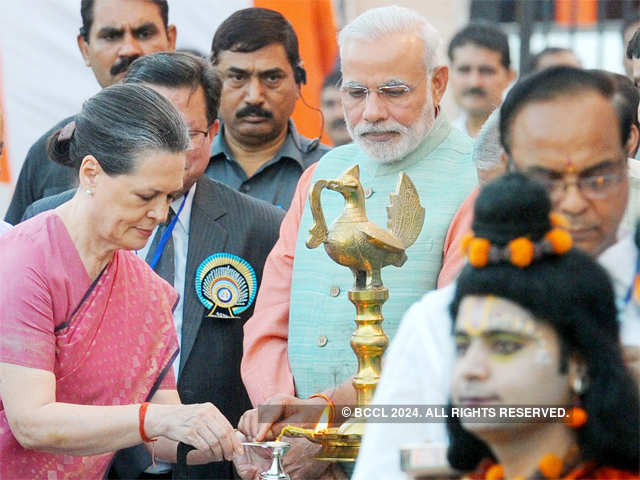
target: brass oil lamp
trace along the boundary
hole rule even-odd
[[[382,327],[383,317],[381,308],[390,295],[381,278],[381,269],[387,265],[402,266],[407,258],[405,250],[415,242],[422,228],[425,217],[425,209],[420,205],[418,193],[410,178],[404,173],[400,174],[395,193],[390,195],[390,203],[387,208],[388,231],[368,220],[365,208],[365,196],[359,177],[359,166],[355,165],[334,180],[317,180],[310,191],[310,204],[314,222],[306,244],[308,248],[315,248],[322,244],[330,258],[337,263],[351,269],[354,276],[354,286],[347,294],[356,309],[356,328],[349,342],[358,360],[358,367],[353,383],[357,396],[357,405],[362,406],[370,404],[381,373],[381,361],[388,344],[388,338]],[[284,436],[303,437],[323,446],[316,458],[329,461],[353,462],[357,457],[365,424],[348,421],[337,428],[328,426],[328,407],[314,430],[291,426],[284,427],[278,439]],[[327,228],[321,204],[321,193],[324,188],[343,194],[345,204],[342,214]]]

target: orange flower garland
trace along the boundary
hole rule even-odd
[[[474,236],[473,232],[467,232],[463,237],[461,241],[460,247],[462,251],[462,252],[466,254],[469,248],[470,242],[473,240]]]
[[[547,454],[542,457],[539,463],[539,470],[546,478],[551,479],[557,479],[561,475],[563,468],[563,463],[561,459],[557,456],[553,454]]]
[[[497,263],[503,260],[507,260],[514,265],[523,268],[529,266],[534,260],[546,254],[553,253],[559,255],[564,254],[572,248],[573,242],[571,235],[564,228],[568,223],[562,216],[552,213],[549,217],[553,228],[546,233],[543,238],[534,243],[527,237],[519,237],[510,241],[506,247],[492,246],[490,240],[476,237],[472,231],[464,235],[460,244],[461,249],[467,256],[470,264],[478,269],[490,263]],[[635,288],[635,294],[640,302],[640,279]]]
[[[541,474],[548,479],[558,479],[562,473],[564,466],[563,461],[557,456],[553,454],[546,454],[541,459],[538,465],[538,468]],[[492,464],[486,471],[484,478],[486,480],[504,480],[504,469],[502,465],[498,464]]]
[[[549,214],[549,218],[552,226],[554,227],[558,227],[563,228],[565,229],[569,227],[569,223],[565,217],[559,214],[553,212]]]
[[[572,237],[567,231],[560,228],[554,228],[545,235],[545,239],[551,244],[553,248],[553,252],[557,254],[563,254],[570,250],[572,246]]]
[[[487,471],[485,476],[485,480],[502,480],[504,477],[504,471],[503,467],[499,464],[493,464]]]
[[[587,412],[583,408],[579,407],[572,407],[569,411],[567,417],[564,418],[566,425],[572,428],[579,428],[585,424],[588,417]]]
[[[534,251],[535,249],[533,243],[527,237],[519,237],[509,242],[508,246],[510,253],[510,260],[513,265],[523,268],[529,266],[533,260],[534,256]]]
[[[562,477],[560,477],[565,467],[564,461],[554,454],[549,453],[543,456],[538,464],[538,470],[546,479],[574,480],[578,479],[623,480],[638,480],[638,476],[637,472],[627,471],[605,466],[599,466],[593,461],[581,463]],[[473,474],[462,478],[465,480],[469,480],[473,479],[478,480],[482,479],[487,480],[504,480],[504,469],[501,465],[485,460],[479,467],[479,475]],[[519,476],[510,480],[525,480],[523,477]],[[534,475],[534,478],[540,478],[540,475]]]
[[[489,258],[489,252],[491,245],[489,240],[481,238],[473,238],[469,243],[469,251],[468,255],[469,263],[477,268],[486,266],[488,262]]]

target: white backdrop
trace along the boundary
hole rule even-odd
[[[3,0],[0,16],[0,53],[7,136],[5,143],[10,153],[12,182],[16,181],[23,160],[31,144],[58,121],[78,111],[83,101],[100,89],[91,70],[85,66],[76,44],[76,38],[80,24],[80,0]],[[213,34],[220,23],[235,10],[252,6],[253,0],[170,0],[169,21],[178,27],[177,48],[193,48],[208,54]],[[532,50],[537,51],[548,45],[572,47],[588,68],[600,68],[622,72],[622,48],[618,28],[606,28],[602,38],[593,31],[580,32],[572,39],[566,31],[552,34],[546,39],[538,33],[532,37]],[[423,12],[445,33],[451,33],[466,22],[466,14],[451,25],[446,24],[451,8],[467,10],[451,0],[430,0],[424,3],[406,0],[341,0],[349,4],[359,5],[359,11],[374,5],[395,3],[406,4]],[[0,182],[0,218],[4,216],[13,187]],[[509,35],[513,65],[518,65],[519,37],[513,33]],[[445,110],[452,110],[449,118],[455,118],[455,104],[445,98]]]
[[[3,0],[0,16],[0,49],[2,61],[2,88],[4,96],[5,121],[7,136],[5,143],[9,151],[12,183],[16,181],[23,160],[32,143],[58,121],[78,111],[83,101],[99,90],[91,69],[85,66],[76,43],[76,37],[81,24],[80,9],[80,0]],[[211,40],[218,25],[235,10],[251,6],[252,0],[169,0],[169,22],[175,24],[178,30],[177,48],[194,48],[206,54],[210,51]],[[0,184],[0,217],[3,217],[10,200],[13,185]]]

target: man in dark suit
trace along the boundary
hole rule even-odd
[[[159,226],[150,243],[140,252],[160,275],[174,285],[181,298],[173,314],[181,347],[180,354],[174,365],[180,397],[184,403],[212,402],[234,425],[251,405],[240,377],[240,363],[242,356],[243,324],[253,313],[253,302],[267,255],[277,239],[283,211],[263,201],[249,197],[203,175],[209,161],[210,143],[218,128],[217,115],[221,86],[214,69],[207,61],[188,54],[167,52],[145,56],[132,63],[124,83],[143,83],[164,95],[181,111],[190,129],[192,148],[188,153],[183,188],[172,203],[173,213],[164,226]],[[233,468],[230,462],[220,462],[207,465],[188,467],[189,478],[233,478]],[[35,214],[63,203],[74,194],[72,190],[35,202],[27,213]],[[142,457],[136,455],[116,464],[119,476],[129,478],[137,474],[135,466]],[[162,237],[169,240],[162,246]]]

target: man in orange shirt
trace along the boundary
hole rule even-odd
[[[258,299],[254,316],[246,323],[242,375],[253,404],[258,405],[277,394],[285,395],[271,400],[282,405],[288,402],[307,402],[311,410],[325,407],[324,397],[302,400],[317,392],[330,390],[334,403],[348,404],[355,395],[349,379],[355,370],[355,359],[348,343],[348,334],[352,329],[351,323],[338,320],[345,314],[353,316],[353,306],[348,302],[346,292],[353,284],[353,277],[348,270],[332,262],[322,251],[305,249],[304,240],[312,222],[305,200],[309,185],[314,179],[333,178],[354,164],[359,164],[369,219],[379,224],[385,220],[389,194],[395,190],[399,171],[404,171],[411,177],[428,212],[428,220],[407,255],[408,260],[401,270],[389,269],[384,273],[385,283],[394,293],[385,305],[386,331],[392,337],[403,310],[425,291],[434,288],[442,263],[442,246],[447,228],[456,210],[475,185],[476,176],[470,160],[471,140],[449,124],[440,111],[439,104],[446,87],[448,69],[437,55],[439,35],[419,14],[400,7],[387,7],[368,11],[343,30],[340,37],[343,81],[342,98],[347,122],[355,143],[336,148],[302,176],[280,233],[280,237],[266,264],[263,294]],[[296,473],[293,478],[316,478],[328,465],[310,461],[311,451],[293,451],[284,460]],[[342,198],[336,195],[322,205],[328,219],[339,215],[343,208]],[[241,421],[239,429],[254,437],[254,433]]]

